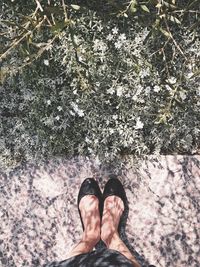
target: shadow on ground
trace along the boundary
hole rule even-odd
[[[105,168],[96,160],[91,161],[80,158],[69,161],[62,159],[54,159],[39,166],[30,163],[8,172],[1,170],[0,175],[1,182],[0,199],[0,215],[1,219],[0,236],[0,258],[2,267],[13,266],[41,266],[48,262],[65,259],[68,253],[81,236],[82,229],[76,205],[78,192],[81,182],[87,177],[95,177],[99,182],[102,190],[110,174],[114,172],[112,168]],[[162,157],[147,160],[134,167],[130,164],[116,173],[124,185],[129,203],[129,212],[126,227],[121,231],[122,238],[144,267],[151,265],[158,267],[170,266],[175,267],[197,267],[200,260],[199,233],[198,227],[200,219],[200,210],[199,206],[200,200],[200,156],[160,156]]]

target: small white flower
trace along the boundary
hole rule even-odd
[[[74,112],[70,110],[69,113],[73,116],[75,116],[75,113]]]
[[[99,87],[100,86],[100,82],[96,82],[96,86]]]
[[[136,101],[138,99],[138,95],[136,93],[132,98],[132,100]]]
[[[75,43],[79,43],[80,42],[80,38],[76,35],[73,35]]]
[[[124,130],[122,129],[121,130],[120,128],[119,133],[121,136],[124,132]]]
[[[94,51],[101,51],[103,54],[107,49],[107,45],[102,41],[98,39],[96,39],[95,38],[93,47]]]
[[[61,111],[63,109],[61,108],[63,107],[59,106],[57,107],[58,111]]]
[[[186,75],[189,80],[194,74],[193,72],[188,72],[190,73],[186,73],[188,74]]]
[[[107,93],[112,95],[116,92],[115,91],[111,86],[111,88],[107,90]]]
[[[95,161],[96,165],[100,165],[101,163],[100,158],[99,160],[98,154],[95,158]]]
[[[80,52],[83,54],[87,53],[86,52],[85,48],[81,46],[80,47]]]
[[[56,116],[55,118],[58,122],[60,120],[60,116]]]
[[[49,66],[49,60],[45,59],[44,61],[44,65]]]
[[[49,118],[45,117],[47,118],[42,119],[42,121],[45,125],[52,126],[53,124],[53,117],[47,117]]]
[[[70,84],[71,87],[75,87],[77,84],[76,78],[75,80],[74,78]]]
[[[136,46],[137,46],[142,43],[142,40],[140,36],[136,36],[134,40]]]
[[[109,34],[106,39],[109,41],[113,40],[113,35],[111,34]]]
[[[157,85],[155,85],[153,90],[155,91],[153,92],[158,92],[162,89]]]
[[[119,119],[118,118],[118,115],[116,115],[118,114],[114,115],[111,117],[115,120]]]
[[[122,46],[122,42],[120,41],[116,41],[118,42],[115,42],[114,46],[115,44],[115,48],[120,49]]]
[[[165,88],[169,91],[171,91],[173,89],[168,85],[166,83]]]
[[[78,108],[78,105],[76,103],[72,102],[71,101],[71,106],[72,106],[75,112],[77,112]]]
[[[183,101],[186,99],[186,95],[185,92],[180,92],[180,96]]]
[[[122,96],[123,92],[123,87],[122,86],[118,86],[116,90],[117,90],[117,96]]]
[[[80,55],[78,58],[79,61],[84,61],[84,57]]]
[[[86,143],[91,143],[91,141],[87,136],[85,139]]]
[[[140,77],[143,78],[147,76],[149,76],[149,72],[150,74],[149,69],[142,69],[139,74]]]
[[[119,35],[119,40],[121,41],[125,41],[126,39],[126,35],[124,33]]]
[[[79,109],[77,113],[79,117],[83,117],[84,115],[84,111]]]
[[[118,34],[118,28],[116,27],[115,26],[112,30],[112,32],[114,35]]]
[[[100,40],[99,39],[95,39],[94,42],[94,43],[93,47],[95,51],[99,50],[99,46]]]
[[[77,89],[75,89],[74,91],[73,89],[73,94],[77,95]]]
[[[177,80],[176,78],[172,76],[173,77],[171,77],[166,81],[169,82],[171,84],[175,84]]]
[[[137,129],[142,129],[144,125],[141,121],[139,116],[136,121],[136,124],[134,128]]]
[[[78,116],[83,117],[84,115],[84,111],[80,109],[79,108],[77,104],[73,102],[71,102],[71,106],[72,106],[76,114],[77,112]]]
[[[102,25],[101,25],[97,27],[97,28],[100,33],[103,29]]]
[[[89,147],[88,146],[88,151],[91,153],[94,151]]]
[[[114,129],[112,128],[110,128],[110,134],[113,134],[114,133]]]
[[[51,105],[51,100],[47,100],[47,105]]]

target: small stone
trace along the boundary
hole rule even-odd
[[[181,235],[180,234],[176,234],[175,236],[175,240],[179,240],[181,237]]]

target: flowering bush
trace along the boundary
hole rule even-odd
[[[2,63],[1,76],[2,84],[0,88],[2,98],[0,99],[1,113],[1,144],[0,148],[2,159],[7,161],[14,159],[19,161],[53,155],[64,155],[71,156],[76,155],[99,156],[102,160],[111,161],[122,155],[130,154],[139,155],[154,153],[197,153],[199,148],[199,137],[200,89],[198,81],[199,67],[199,47],[198,30],[195,26],[197,19],[194,15],[196,11],[192,4],[186,8],[180,1],[173,0],[169,3],[157,0],[155,4],[147,5],[140,1],[130,1],[129,5],[121,4],[117,6],[104,5],[104,12],[100,12],[101,3],[96,7],[94,2],[87,3],[64,1],[60,4],[55,0],[51,6],[39,1],[31,2],[28,11],[22,0],[16,3],[7,4],[5,0],[2,6],[3,11],[1,17],[5,40],[3,52],[1,56]],[[19,16],[19,9],[23,15]],[[109,14],[114,10],[113,16]],[[10,44],[11,39],[15,41]]]

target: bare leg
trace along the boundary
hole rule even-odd
[[[97,197],[93,195],[85,195],[81,200],[79,206],[84,226],[84,230],[83,235],[80,241],[72,250],[69,254],[67,258],[73,257],[74,256],[92,251],[92,250],[97,243],[100,239],[100,218],[99,209],[98,202],[99,204]]]
[[[124,243],[120,238],[118,232],[118,227],[121,215],[122,215],[124,208],[124,206],[123,202],[119,197],[115,196],[110,196],[108,197],[107,197],[104,203],[104,208],[102,220],[101,234],[101,238],[109,249],[117,250],[132,262],[134,267],[140,267],[139,263],[136,260]]]

